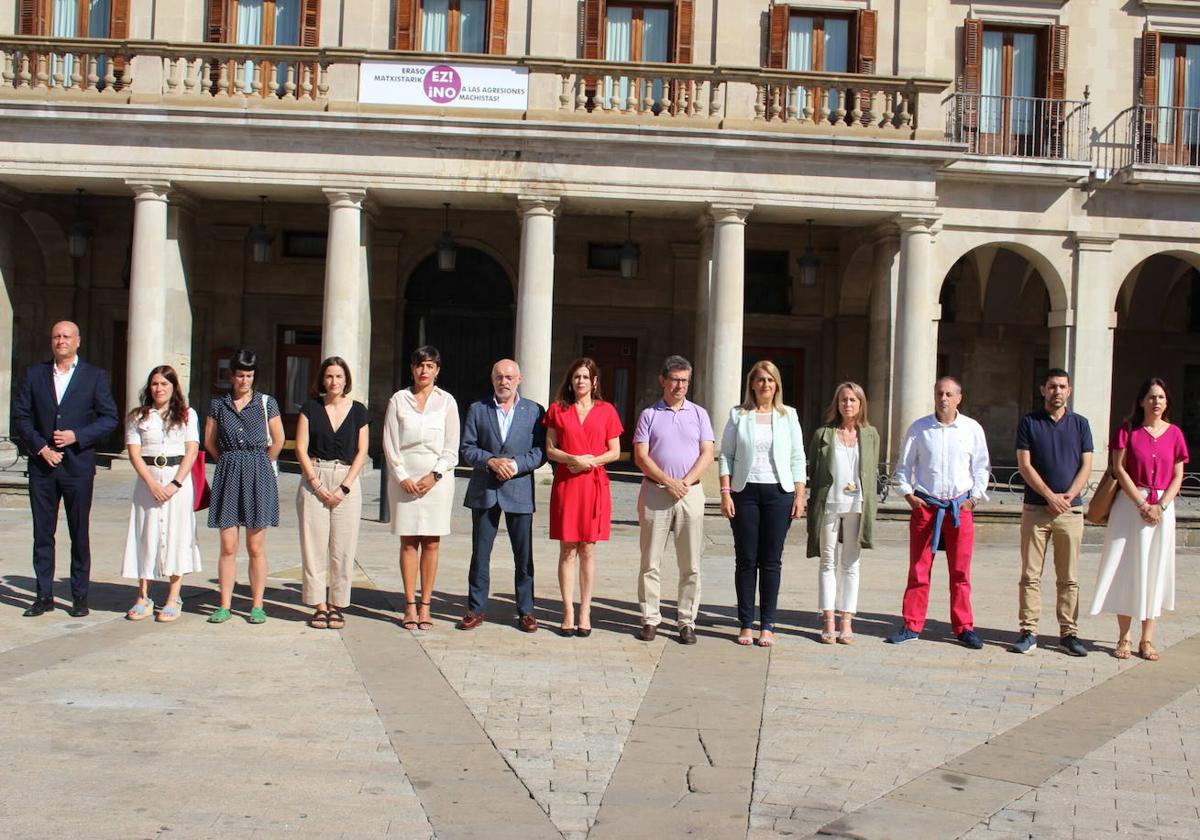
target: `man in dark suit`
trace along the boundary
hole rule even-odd
[[[484,622],[490,582],[490,556],[499,525],[500,513],[504,513],[515,561],[515,587],[519,630],[532,633],[537,630],[533,600],[532,516],[535,509],[533,472],[545,462],[545,428],[542,422],[545,411],[540,404],[519,398],[520,371],[516,361],[505,359],[494,364],[491,376],[494,392],[493,397],[472,403],[468,411],[461,446],[461,461],[473,468],[464,502],[472,511],[472,553],[470,565],[468,611],[457,626],[464,630],[474,629]]]
[[[78,326],[68,320],[54,324],[51,335],[52,361],[31,366],[24,376],[13,409],[14,424],[29,453],[29,492],[34,534],[33,565],[36,578],[36,600],[22,615],[30,618],[54,609],[52,589],[55,566],[55,537],[60,499],[65,504],[71,544],[71,587],[73,604],[69,614],[77,618],[88,614],[87,600],[90,574],[89,520],[95,472],[95,445],[118,428],[117,410],[104,371],[79,359],[80,335]]]

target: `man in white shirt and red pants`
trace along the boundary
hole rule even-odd
[[[898,644],[918,638],[924,626],[928,605],[931,568],[934,554],[944,546],[949,572],[951,627],[959,641],[968,648],[981,649],[983,644],[974,630],[969,568],[973,551],[973,510],[978,501],[985,499],[990,472],[990,460],[983,430],[979,423],[957,411],[962,399],[961,382],[946,375],[935,383],[935,413],[915,421],[905,434],[897,476],[899,487],[912,509],[909,531],[910,561],[908,580],[902,606],[904,626],[887,638],[887,643]]]

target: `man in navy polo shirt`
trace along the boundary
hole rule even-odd
[[[1067,370],[1051,368],[1039,390],[1044,398],[1044,408],[1025,415],[1019,422],[1016,438],[1018,468],[1026,484],[1020,530],[1022,569],[1019,587],[1020,636],[1010,649],[1023,654],[1036,647],[1041,605],[1040,583],[1049,541],[1053,541],[1057,589],[1056,610],[1060,628],[1060,645],[1071,656],[1086,656],[1087,650],[1077,637],[1079,556],[1084,526],[1080,494],[1091,474],[1093,441],[1088,420],[1066,409],[1072,390]]]

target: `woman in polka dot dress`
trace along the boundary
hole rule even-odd
[[[277,403],[273,397],[253,391],[257,359],[253,350],[241,349],[233,357],[231,365],[232,393],[213,400],[205,428],[205,450],[216,461],[207,526],[220,529],[220,552],[218,566],[220,606],[208,619],[210,623],[222,623],[230,619],[240,527],[245,527],[252,603],[248,620],[252,625],[266,622],[263,601],[268,568],[265,552],[265,527],[279,525],[278,483],[274,464],[283,446],[285,437]]]

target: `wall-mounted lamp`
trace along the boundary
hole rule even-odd
[[[623,279],[633,279],[637,277],[639,269],[640,253],[640,247],[631,239],[631,226],[633,211],[627,211],[627,237],[619,252],[620,274]]]
[[[442,234],[436,245],[438,270],[444,272],[451,272],[455,270],[457,254],[457,245],[450,231],[448,215],[451,203],[443,203],[444,211],[444,226]]]
[[[67,238],[68,254],[74,258],[80,258],[87,255],[93,235],[94,228],[92,224],[86,217],[84,211],[84,189],[78,187],[75,218],[68,229]]]
[[[260,195],[260,222],[249,229],[246,240],[252,249],[252,258],[255,263],[262,264],[269,262],[271,258],[273,237],[265,225],[265,205],[268,198],[264,195]]]
[[[797,258],[797,264],[800,271],[800,285],[804,287],[816,287],[818,271],[821,264],[812,247],[812,231],[813,219],[806,220],[808,235],[808,243],[802,255]]]

